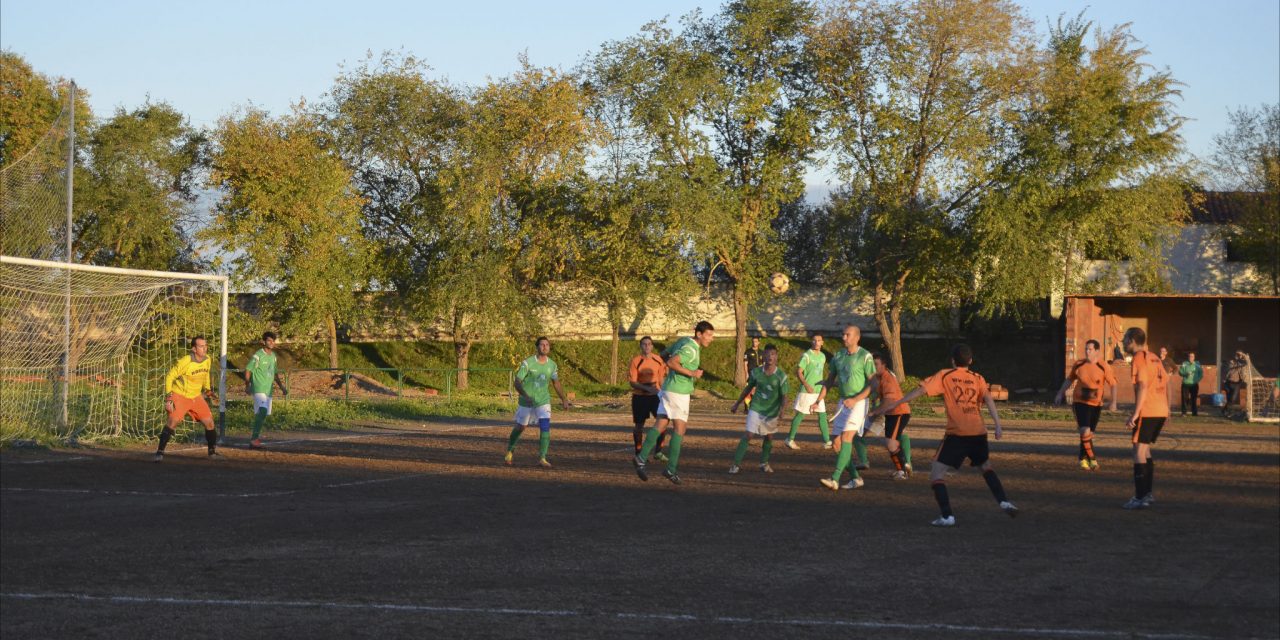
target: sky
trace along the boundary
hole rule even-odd
[[[515,72],[521,52],[535,65],[570,69],[602,43],[636,34],[645,23],[668,16],[673,20],[696,9],[713,14],[721,3],[708,0],[646,0],[642,3],[574,0],[441,2],[250,0],[191,1],[1,0],[0,5],[0,48],[22,55],[40,74],[72,78],[88,93],[95,115],[108,116],[118,108],[132,109],[148,101],[167,102],[187,115],[195,126],[211,126],[238,107],[251,104],[281,114],[299,100],[318,101],[331,86],[342,65],[355,66],[370,52],[404,50],[428,62],[432,76],[471,86]],[[1102,28],[1130,22],[1132,35],[1149,50],[1148,63],[1157,69],[1168,69],[1183,86],[1177,111],[1188,120],[1182,130],[1188,152],[1202,158],[1211,152],[1213,135],[1226,131],[1228,110],[1280,102],[1280,2],[1269,0],[1101,0],[1091,3],[1068,0],[1019,0],[1042,34],[1059,15],[1084,16]]]

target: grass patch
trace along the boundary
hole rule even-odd
[[[276,404],[267,424],[269,429],[279,431],[318,429],[340,429],[349,427],[352,422],[397,420],[404,421],[415,421],[434,418],[486,418],[510,412],[512,407],[508,402],[486,398],[461,397],[447,400],[428,400],[350,401],[315,399],[287,400]],[[227,417],[227,432],[249,431],[253,416],[251,403],[243,401],[228,402]]]
[[[389,387],[430,388],[443,393],[454,364],[452,343],[420,340],[416,342],[371,342],[338,345],[340,366],[355,369]],[[638,343],[632,339],[620,342],[616,384],[610,384],[610,342],[606,340],[558,340],[553,343],[552,358],[558,363],[563,384],[580,398],[615,398],[627,396],[626,370],[632,356],[638,353]],[[1054,387],[1055,352],[1042,342],[1014,335],[1004,339],[975,338],[969,341],[976,354],[974,369],[991,381],[1012,389]],[[469,362],[474,369],[496,369],[500,370],[471,373],[471,392],[497,394],[507,391],[507,373],[534,351],[531,346],[519,352],[507,341],[475,343]],[[717,397],[734,399],[739,391],[733,382],[736,357],[732,338],[718,339],[702,351],[702,366],[706,374],[697,386]],[[908,377],[902,383],[905,392],[915,388],[919,380],[948,365],[950,346],[959,339],[904,339],[904,363]],[[320,344],[298,343],[281,346],[278,350],[282,369],[323,368],[328,366],[327,346]],[[762,342],[778,347],[781,366],[790,373],[809,344],[807,338],[767,338]],[[229,363],[240,369],[258,346],[238,344],[229,351]],[[886,348],[877,340],[869,340],[862,346],[882,354]],[[826,345],[828,353],[840,347],[834,336]],[[659,351],[675,341],[660,339],[654,344]],[[399,376],[394,369],[406,369]]]

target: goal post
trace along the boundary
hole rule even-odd
[[[115,268],[5,256],[0,256],[0,441],[47,438],[66,440],[124,437],[150,438],[164,425],[164,379],[170,367],[189,350],[191,338],[203,335],[217,355],[216,369],[220,434],[225,433],[227,328],[229,287],[228,276]]]

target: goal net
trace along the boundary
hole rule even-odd
[[[1250,360],[1245,368],[1246,382],[1246,395],[1244,399],[1247,418],[1249,422],[1280,422],[1280,387],[1276,387],[1278,378],[1262,376],[1254,367]]]
[[[149,437],[158,433],[164,422],[164,381],[169,368],[188,351],[192,337],[205,336],[214,362],[211,379],[221,398],[224,391],[225,277],[106,268],[0,256],[0,441],[52,436],[67,440],[125,436]]]

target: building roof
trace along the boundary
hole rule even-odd
[[[1202,224],[1229,224],[1236,221],[1250,205],[1263,204],[1275,198],[1264,193],[1241,191],[1196,191],[1187,198],[1192,222]],[[1280,204],[1272,202],[1271,207]]]

